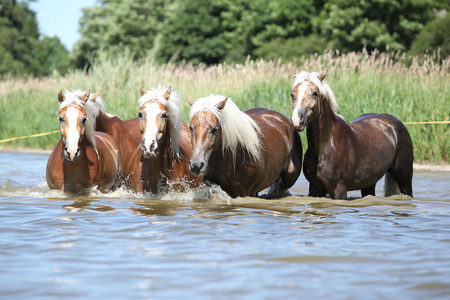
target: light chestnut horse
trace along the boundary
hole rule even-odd
[[[104,100],[99,95],[101,91],[100,89],[97,93],[90,95],[89,99],[85,104],[86,108],[96,112],[95,123],[95,130],[109,134],[117,140],[121,149],[122,163],[124,170],[123,174],[125,181],[130,175],[131,170],[127,167],[133,153],[136,148],[140,143],[141,137],[139,126],[139,119],[137,118],[123,121],[120,117],[106,113]],[[86,93],[77,89],[74,93],[80,98]]]
[[[295,74],[291,93],[293,104],[292,120],[296,129],[300,131],[306,129],[308,145],[304,160],[304,175],[310,183],[310,195],[322,197],[329,193],[332,198],[341,199],[347,199],[347,191],[354,190],[361,190],[362,196],[375,195],[375,185],[385,174],[385,196],[401,193],[413,196],[412,186],[413,166],[413,148],[411,138],[405,125],[391,114],[365,114],[348,123],[336,113],[337,106],[334,94],[329,85],[324,82],[326,71],[320,73],[314,73],[303,72]]]
[[[195,175],[204,174],[205,180],[217,184],[232,197],[245,196],[256,197],[261,190],[271,187],[265,197],[272,198],[287,195],[290,187],[295,183],[301,172],[302,160],[302,147],[299,135],[295,132],[291,122],[287,117],[277,112],[262,108],[255,108],[242,112],[231,99],[221,96],[211,95],[207,97],[194,100],[188,97],[191,106],[189,118],[192,135],[193,154],[190,163],[190,169]]]
[[[46,170],[46,177],[48,185],[50,189],[59,189],[71,193],[81,193],[92,187],[97,186],[101,192],[107,192],[116,188],[120,181],[122,170],[122,161],[119,145],[113,137],[107,134],[94,131],[94,126],[95,112],[85,109],[84,105],[89,97],[89,91],[80,98],[73,93],[67,91],[64,95],[61,91],[58,95],[59,104],[59,115],[61,139],[49,157]]]
[[[172,92],[170,87],[166,88],[159,86],[148,91],[142,86],[139,92],[140,97],[138,101],[139,110],[140,128],[142,136],[141,144],[135,150],[127,166],[131,171],[127,185],[133,190],[138,192],[142,191],[156,193],[172,188],[178,191],[182,191],[190,187],[197,187],[202,180],[202,176],[194,176],[189,170],[189,161],[192,151],[190,140],[189,127],[181,120],[181,111],[179,107],[180,97],[176,92]]]

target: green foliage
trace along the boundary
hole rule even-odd
[[[81,39],[75,44],[73,53],[75,66],[79,68],[83,68],[87,66],[92,58],[92,53],[99,50],[108,54],[114,55],[124,52],[131,53],[135,59],[145,57],[153,47],[165,16],[165,8],[173,1],[153,0],[115,1],[101,0],[101,6],[83,9],[83,15],[80,21],[80,27]]]
[[[54,73],[65,74],[69,66],[69,53],[57,37],[52,38],[44,37],[40,41],[35,13],[30,10],[26,1],[19,2],[12,0],[0,0],[0,76],[10,75],[15,77],[27,75],[42,76],[49,75]]]
[[[24,75],[30,72],[29,67],[38,64],[38,61],[31,55],[30,50],[36,47],[38,43],[39,34],[35,14],[28,8],[28,4],[24,2],[17,2],[13,0],[0,0],[0,74],[10,74],[14,76]]]
[[[391,50],[408,50],[415,36],[421,29],[424,24],[433,18],[432,7],[433,9],[433,2],[426,0],[384,0],[370,1],[348,0],[329,0],[325,5],[318,18],[313,21],[315,30],[329,40],[329,47],[332,49],[338,49],[342,52],[357,51],[364,47],[370,50],[376,48],[385,50],[388,45]]]
[[[294,61],[305,55],[307,56],[316,53],[323,53],[326,47],[326,40],[322,37],[316,34],[312,34],[306,37],[302,36],[296,38],[292,38],[286,39],[278,38],[274,39],[269,42],[264,44],[253,52],[258,57],[268,60],[281,58],[283,62]]]
[[[415,55],[424,54],[428,51],[435,51],[437,52],[440,48],[440,56],[444,58],[450,55],[450,14],[446,13],[448,14],[444,17],[440,18],[439,17],[425,25],[425,26],[417,37],[414,41],[408,54]]]

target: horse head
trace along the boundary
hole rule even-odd
[[[193,151],[191,159],[189,163],[189,167],[192,173],[196,175],[203,173],[207,170],[209,158],[213,150],[220,149],[222,138],[222,128],[218,117],[210,110],[203,109],[193,114],[190,118],[191,142],[193,147]],[[213,107],[218,111],[220,111],[224,108],[228,98],[224,98]],[[188,96],[188,99],[191,106],[194,105],[193,99]]]
[[[60,126],[60,131],[64,146],[64,157],[67,162],[75,162],[78,160],[80,153],[80,144],[85,134],[88,117],[87,113],[83,106],[89,98],[90,90],[80,97],[82,98],[74,97],[71,93],[71,97],[67,97],[60,91],[58,95],[58,99],[60,103],[59,112],[58,111]]]
[[[170,139],[170,146],[176,155],[179,155],[179,148],[178,144],[180,133],[178,129],[181,121],[181,112],[175,100],[179,97],[172,92],[170,86],[166,89],[160,86],[158,88],[148,91],[142,86],[139,92],[140,97],[138,102],[139,108],[138,116],[140,120],[140,129],[142,137],[141,147],[144,158],[153,158],[158,154],[163,146],[162,142],[168,138]]]
[[[294,76],[293,87],[290,94],[292,98],[292,103],[293,110],[291,118],[292,121],[296,130],[303,131],[306,126],[313,121],[317,120],[320,116],[321,112],[321,101],[325,98],[329,101],[335,101],[330,88],[323,81],[327,72],[325,69],[321,74],[317,73],[300,72]],[[333,102],[329,104],[333,106]],[[332,95],[331,99],[328,98]]]

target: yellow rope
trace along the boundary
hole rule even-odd
[[[404,124],[432,124],[450,124],[450,121],[428,121],[424,122],[404,122]]]
[[[22,139],[28,138],[31,137],[36,137],[43,136],[55,133],[60,131],[61,130],[57,130],[53,131],[41,133],[25,136],[10,138],[2,140],[0,140],[0,143],[3,143],[17,140]]]
[[[48,135],[59,132],[59,130],[54,130],[56,131],[53,131],[41,133],[25,136],[10,138],[2,140],[0,140],[0,143],[3,143],[18,140],[33,137],[38,137]],[[422,122],[402,122],[407,125],[426,124],[450,124],[450,121],[426,121]]]

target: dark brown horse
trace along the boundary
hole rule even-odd
[[[75,193],[81,193],[92,187],[97,186],[101,192],[106,192],[116,188],[121,177],[122,169],[122,162],[120,149],[116,140],[110,135],[100,132],[94,132],[94,123],[95,115],[90,111],[85,109],[84,105],[89,97],[89,92],[85,93],[80,99],[73,93],[67,92],[63,95],[61,91],[57,96],[60,102],[59,113],[61,139],[56,147],[51,154],[47,163],[46,176],[49,188],[62,190],[66,192]]]
[[[190,142],[189,127],[181,120],[181,111],[179,107],[180,97],[176,92],[171,92],[171,88],[166,89],[160,86],[147,92],[142,85],[140,90],[139,107],[140,130],[142,135],[142,142],[134,151],[126,167],[131,170],[128,185],[131,189],[137,192],[145,191],[155,193],[172,188],[178,191],[182,191],[189,187],[197,187],[202,180],[202,176],[194,176],[189,170],[189,160],[193,151]]]
[[[85,103],[85,108],[89,110],[96,111],[95,126],[95,131],[104,132],[115,138],[118,142],[121,150],[122,158],[122,163],[124,170],[123,175],[126,180],[130,174],[131,170],[127,167],[133,153],[137,146],[140,144],[141,136],[139,128],[139,119],[135,118],[130,120],[122,120],[120,117],[106,113],[104,101],[99,95],[101,90],[96,93],[90,95],[89,100]],[[77,91],[73,92],[79,97],[80,97],[87,92]]]
[[[272,198],[286,195],[290,187],[295,183],[301,172],[302,158],[302,147],[299,135],[295,131],[289,119],[280,113],[262,108],[251,109],[245,112],[240,111],[233,101],[223,96],[212,95],[195,101],[188,97],[191,106],[190,115],[190,125],[192,136],[193,153],[190,163],[190,169],[195,174],[204,174],[205,180],[217,184],[232,197],[245,196],[257,197],[258,192],[270,187],[266,197]]]
[[[413,155],[412,142],[408,131],[402,122],[390,114],[365,114],[348,123],[335,113],[337,106],[334,95],[330,87],[323,81],[326,75],[326,70],[322,74],[302,72],[294,76],[293,87],[291,93],[293,104],[292,120],[295,128],[300,131],[307,129],[308,148],[305,154],[304,163],[304,175],[310,183],[309,195],[322,197],[329,193],[333,199],[347,199],[347,191],[354,190],[360,190],[363,197],[367,195],[375,195],[375,184],[386,174],[385,189],[385,195],[388,196],[400,192],[412,197]]]

